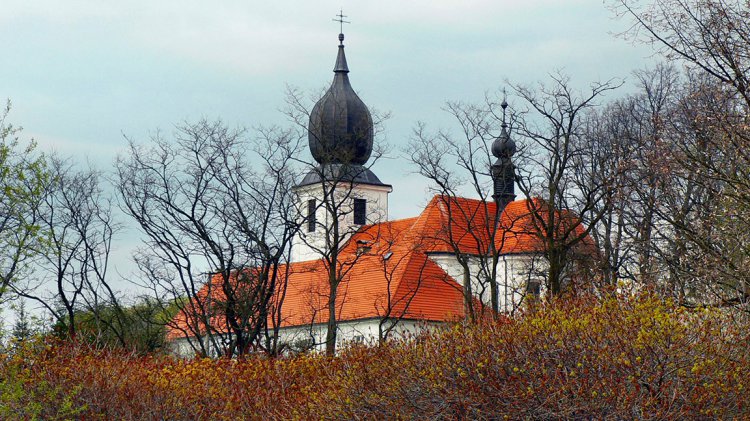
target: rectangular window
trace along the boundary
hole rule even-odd
[[[307,232],[315,232],[316,226],[316,199],[309,199],[307,205],[308,203],[307,210]]]
[[[358,225],[362,225],[366,224],[366,199],[360,199],[354,198],[354,224]]]

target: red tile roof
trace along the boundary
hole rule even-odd
[[[454,243],[461,253],[484,254],[488,249],[493,234],[487,221],[494,221],[495,203],[469,199],[435,196],[418,217],[385,222],[362,227],[345,245],[340,254],[341,261],[351,264],[338,288],[337,311],[339,321],[373,318],[392,317],[430,321],[445,321],[460,318],[464,316],[462,287],[427,256],[432,252],[454,252]],[[282,327],[326,323],[328,316],[327,304],[328,290],[326,266],[322,260],[292,263],[279,268],[280,274],[289,270],[287,288],[282,308]],[[538,252],[543,250],[543,244],[535,233],[534,222],[529,211],[530,201],[520,200],[509,203],[502,214],[494,240],[496,246],[503,254]],[[172,339],[185,335],[179,326],[185,327],[186,315],[181,312],[173,321],[173,327],[167,335]],[[208,293],[221,295],[221,275],[216,275],[212,281],[214,287],[205,286],[197,296],[204,300]],[[215,326],[223,325],[223,320],[214,317],[210,323]],[[371,249],[365,252],[357,249],[366,243]]]

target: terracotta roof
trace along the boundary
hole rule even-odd
[[[386,316],[429,321],[445,321],[464,317],[462,287],[427,256],[430,252],[455,252],[453,242],[462,253],[483,254],[488,250],[492,236],[487,223],[494,220],[495,203],[477,200],[435,196],[418,217],[385,222],[362,227],[345,245],[340,254],[346,272],[338,289],[337,312],[339,321],[363,319]],[[306,325],[326,322],[328,317],[327,302],[328,293],[327,272],[323,260],[292,263],[278,268],[280,274],[289,271],[287,288],[282,308],[282,327]],[[504,254],[536,252],[543,250],[543,244],[535,234],[534,223],[529,211],[530,203],[526,200],[518,200],[509,204],[501,215],[499,227],[494,239],[496,247]],[[215,300],[221,296],[221,276],[217,275],[212,280],[213,287],[205,286],[198,295],[198,300],[203,300],[210,292]],[[181,312],[173,321],[174,327],[185,326],[186,315]],[[168,334],[170,339],[185,335],[179,328],[171,328]],[[224,325],[221,317],[214,317],[210,323],[215,326]],[[364,244],[371,248],[367,251],[357,250]]]
[[[469,254],[487,254],[494,239],[495,248],[502,254],[512,254],[542,252],[546,248],[539,234],[541,224],[534,219],[532,209],[543,219],[548,213],[545,203],[539,199],[513,201],[507,205],[500,216],[496,231],[493,229],[496,209],[496,203],[472,199],[441,196],[435,196],[419,217],[420,230],[433,239],[432,252],[447,252],[452,253],[456,251]],[[558,233],[569,228],[573,231],[573,235],[581,235],[586,228],[567,212],[556,211],[555,215],[560,223],[555,223]],[[590,242],[590,238],[585,237],[584,242]]]

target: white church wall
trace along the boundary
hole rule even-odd
[[[536,254],[517,254],[500,256],[497,267],[499,303],[500,310],[507,313],[511,313],[516,309],[523,299],[530,291],[530,285],[533,293],[541,294],[544,283],[544,278],[548,265],[546,260],[542,255]],[[539,288],[533,291],[536,285]]]
[[[463,277],[464,271],[463,267],[459,262],[455,254],[451,253],[442,253],[429,253],[429,258],[434,262],[440,266],[442,270],[457,282],[463,286]],[[469,270],[472,280],[472,291],[477,292],[482,291],[481,285],[478,284],[477,280],[477,276],[480,272],[481,264],[480,257],[476,256],[468,259]],[[490,299],[488,295],[486,299]]]
[[[498,302],[500,310],[507,313],[513,312],[522,301],[527,292],[529,284],[543,285],[544,275],[547,267],[545,258],[538,254],[515,254],[500,256],[497,266]],[[485,281],[485,277],[482,273],[482,259],[486,259],[485,267],[489,268],[491,264],[491,259],[478,256],[469,257],[468,262],[472,291],[482,302],[489,305],[491,301],[491,293],[489,284]],[[431,253],[428,257],[437,264],[450,276],[463,286],[464,270],[454,253]]]
[[[361,343],[369,345],[376,345],[379,339],[379,326],[381,318],[369,319],[339,322],[337,336],[337,350],[349,343]],[[279,333],[280,342],[288,344],[295,348],[305,342],[312,346],[311,350],[323,352],[325,348],[325,343],[327,328],[325,324],[290,327],[281,329]],[[395,339],[415,334],[428,327],[424,322],[408,320],[400,320],[389,337]]]
[[[302,228],[293,240],[292,251],[292,262],[313,260],[321,257],[316,250],[323,249],[326,242],[325,233],[322,226],[330,226],[333,216],[326,210],[321,201],[324,194],[323,185],[319,183],[312,185],[297,188],[299,216],[300,220],[306,218],[307,206],[308,201],[315,199],[318,207],[315,214],[317,222],[315,232],[308,232],[307,225],[303,224]],[[366,199],[366,223],[371,224],[388,220],[388,195],[393,189],[389,186],[380,186],[361,184],[348,185],[343,183],[337,190],[338,199],[345,202],[341,209],[339,223],[341,227],[341,232],[353,233],[359,225],[354,225],[353,199]]]
[[[279,332],[279,343],[287,345],[287,349],[292,352],[306,350],[317,352],[325,352],[326,324],[315,324],[313,325],[297,326],[282,328]],[[362,343],[368,345],[376,345],[379,339],[379,325],[382,318],[369,319],[339,322],[337,336],[337,349],[341,349],[348,344],[355,343]],[[432,329],[441,323],[407,320],[400,320],[389,335],[389,339],[400,339],[413,336],[427,329]],[[190,357],[195,353],[186,337],[171,341],[170,347],[173,353],[182,357]],[[211,356],[218,356],[218,352],[214,349]]]

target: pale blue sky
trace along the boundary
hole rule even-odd
[[[393,114],[386,126],[387,141],[396,149],[406,144],[415,121],[422,120],[436,128],[448,117],[440,110],[446,100],[480,101],[486,91],[498,91],[506,79],[525,84],[545,79],[549,73],[561,68],[578,86],[615,77],[627,78],[630,72],[651,62],[651,50],[612,36],[628,27],[626,22],[617,20],[602,0],[508,0],[328,1],[207,1],[3,0],[0,9],[0,97],[13,100],[12,122],[24,127],[26,136],[34,136],[42,149],[86,157],[104,170],[111,170],[114,157],[126,144],[123,134],[141,140],[158,128],[168,130],[183,119],[220,118],[232,126],[283,123],[282,107],[286,83],[313,92],[331,83],[339,27],[332,19],[342,6],[352,24],[344,26],[351,82],[366,104]],[[373,168],[384,182],[393,184],[390,215],[397,218],[415,215],[427,200],[424,181],[409,173],[405,161],[387,160]],[[124,266],[125,254],[117,259]]]

